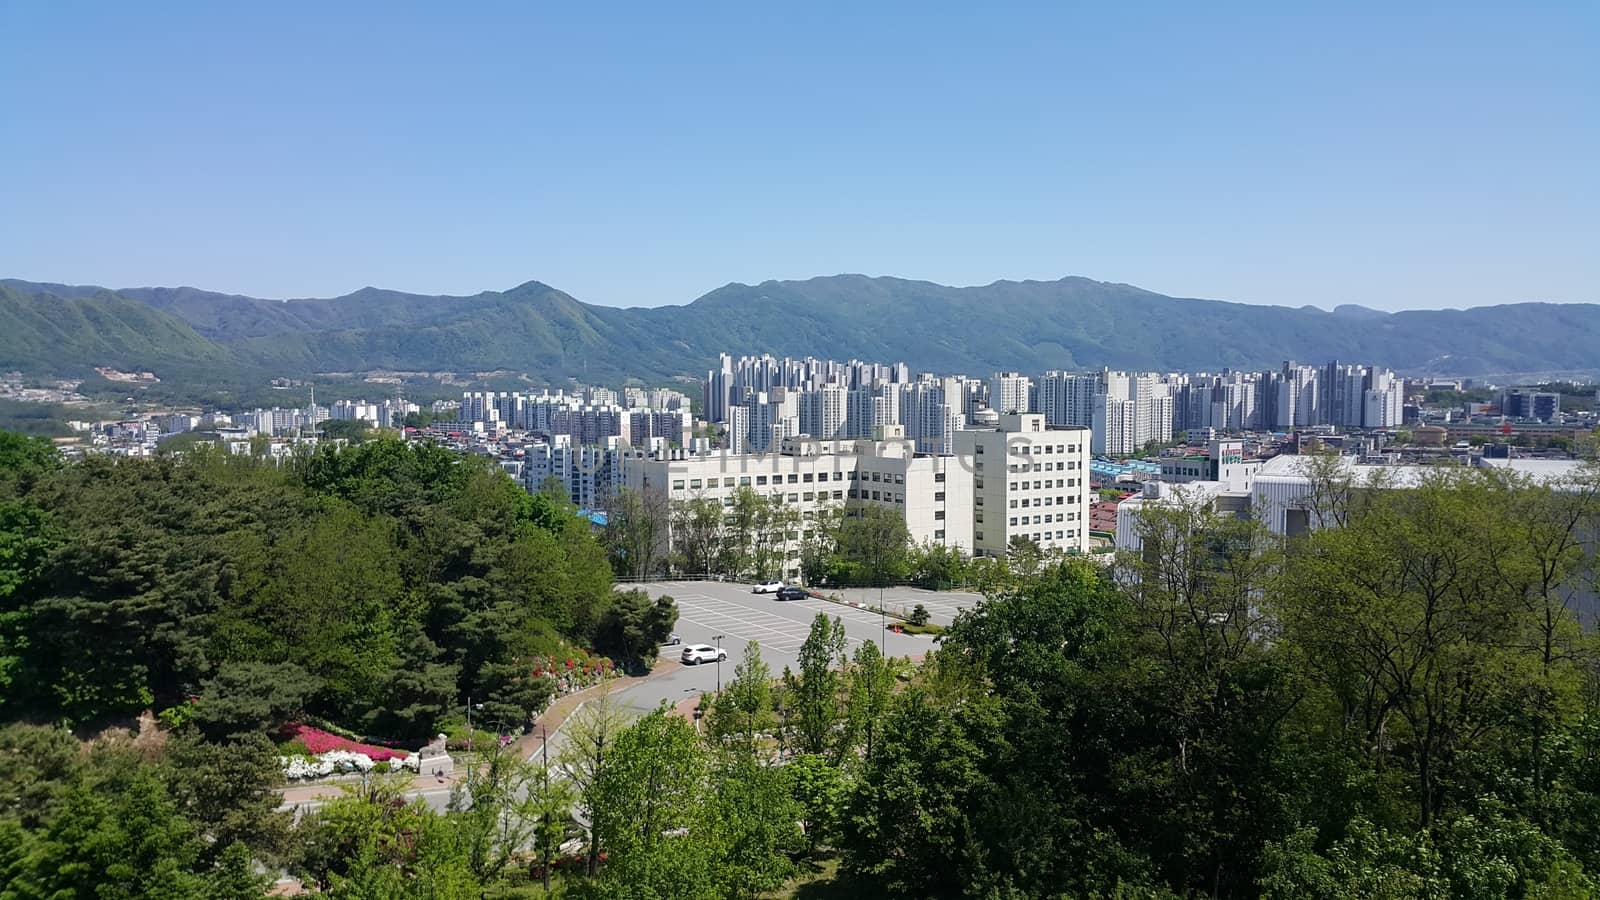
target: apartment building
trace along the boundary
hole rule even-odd
[[[976,555],[1005,556],[1013,537],[1025,536],[1046,550],[1088,552],[1089,430],[1080,426],[1049,426],[1043,413],[980,416],[978,425],[955,433],[955,458],[971,466],[973,482],[972,551]]]

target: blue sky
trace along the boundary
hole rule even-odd
[[[125,286],[185,284],[268,297],[334,296],[369,284],[421,292],[469,293],[539,279],[591,302],[619,305],[679,304],[726,283],[863,271],[962,284],[1080,274],[1174,294],[1292,305],[1354,302],[1391,310],[1531,300],[1600,301],[1600,3],[1562,4],[975,4],[557,3],[457,4],[96,4],[0,1],[0,276]]]

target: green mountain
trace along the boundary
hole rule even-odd
[[[141,302],[103,289],[79,290],[70,297],[35,289],[25,283],[5,281],[0,282],[0,370],[19,369],[32,372],[81,373],[94,366],[110,366],[122,369],[158,369],[175,374],[199,374],[211,369],[232,369],[241,365],[237,352],[200,335],[186,322]]]
[[[589,305],[541,282],[464,297],[419,295],[369,288],[335,299],[267,300],[181,288],[107,289],[1,281],[0,326],[33,321],[28,328],[6,327],[0,342],[0,367],[57,370],[64,366],[126,362],[184,367],[203,361],[283,374],[387,368],[466,371],[507,368],[544,378],[604,381],[701,373],[720,352],[908,361],[916,369],[981,374],[996,370],[1111,367],[1168,370],[1274,366],[1286,358],[1316,364],[1332,358],[1388,365],[1403,371],[1460,374],[1595,368],[1592,348],[1600,344],[1600,305],[1527,303],[1469,309],[1388,313],[1348,304],[1331,311],[1168,297],[1131,286],[1074,277],[958,288],[911,280],[842,275],[721,287],[686,305],[624,309]],[[85,309],[108,310],[90,319]],[[57,322],[54,332],[35,321]]]

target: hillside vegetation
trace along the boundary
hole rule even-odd
[[[845,275],[806,280],[726,285],[687,305],[624,309],[589,305],[541,282],[464,297],[426,296],[369,288],[335,299],[273,301],[181,288],[106,289],[0,281],[0,368],[61,372],[95,364],[136,364],[191,372],[197,364],[290,375],[378,368],[469,371],[505,368],[547,379],[607,382],[701,374],[720,352],[908,361],[918,370],[983,374],[994,370],[1115,367],[1177,371],[1274,366],[1287,359],[1318,363],[1334,358],[1442,374],[1590,369],[1595,363],[1590,348],[1600,341],[1600,305],[1528,303],[1470,309],[1385,313],[1350,305],[1330,311],[1169,297],[1126,285],[1075,278],[958,288],[911,280]]]

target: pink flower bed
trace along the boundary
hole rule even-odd
[[[286,735],[289,739],[298,740],[314,755],[320,755],[329,751],[340,750],[363,754],[375,761],[403,759],[409,755],[406,751],[368,744],[361,743],[303,724],[286,725]]]

